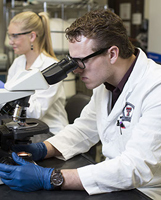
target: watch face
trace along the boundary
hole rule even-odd
[[[54,171],[51,176],[51,184],[52,184],[56,187],[61,186],[63,183],[63,177],[60,171],[58,172]]]

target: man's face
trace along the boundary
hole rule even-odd
[[[81,79],[85,84],[88,89],[93,89],[105,82],[109,82],[112,77],[113,74],[111,66],[109,62],[108,50],[107,49],[106,53],[98,55],[89,59],[84,61],[85,67],[85,69],[76,68],[78,69],[74,70],[74,73],[79,74]],[[93,39],[89,39],[83,36],[80,37],[81,41],[79,42],[75,41],[71,43],[70,41],[69,46],[69,52],[71,57],[74,58],[83,58],[95,52],[95,51],[91,50],[94,48],[94,41]]]

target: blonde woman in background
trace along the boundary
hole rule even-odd
[[[37,14],[31,11],[27,11],[18,14],[12,18],[8,27],[8,32],[9,42],[12,46],[15,54],[21,55],[15,59],[8,72],[7,82],[15,75],[15,74],[21,70],[26,70],[30,69],[37,68],[41,71],[57,61],[57,59],[53,51],[50,32],[49,19],[47,13],[43,12]],[[55,134],[68,124],[67,116],[66,112],[64,108],[65,102],[65,94],[62,81],[58,83],[53,85],[52,85],[46,90],[36,90],[35,94],[31,95],[29,101],[30,105],[27,109],[27,118],[35,118],[39,119],[48,124],[51,133]],[[40,141],[45,139],[45,137],[50,137],[45,135],[40,135],[36,140],[36,142]]]

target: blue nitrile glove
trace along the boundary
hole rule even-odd
[[[34,161],[36,161],[44,159],[47,154],[47,150],[46,145],[42,142],[38,142],[40,143],[33,143],[28,145],[24,144],[20,145],[19,144],[15,145],[12,146],[12,151],[19,152],[24,151],[32,154],[32,157]]]
[[[20,164],[18,165],[12,165],[0,164],[0,175],[2,182],[10,187],[10,188],[14,190],[28,192],[40,190],[40,189],[51,190],[53,189],[53,185],[50,184],[50,178],[51,174],[54,169],[52,168],[44,168],[34,164],[26,161],[21,158],[14,152],[12,153],[12,157],[17,164]]]
[[[4,84],[0,79],[0,88],[4,88]]]

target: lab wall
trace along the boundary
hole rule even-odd
[[[161,15],[161,1],[159,0],[151,0],[149,3],[149,23],[148,40],[148,56],[154,60],[159,63],[161,63],[161,21],[160,23]]]
[[[161,32],[161,27],[160,23],[161,13],[161,0],[145,0],[144,17],[144,18],[149,19],[148,41],[148,56],[158,62],[161,62],[161,38],[160,40]],[[5,0],[0,0],[0,25],[1,29],[0,34],[0,53],[3,53],[4,51],[4,44],[5,34],[6,30],[4,29],[5,25],[5,23],[3,13],[4,12],[3,7],[3,1]],[[99,1],[97,0],[100,4],[104,4],[108,3],[108,0],[103,0]]]
[[[4,33],[3,29],[4,25],[5,21],[4,23],[3,12],[3,0],[0,0],[0,30],[1,28],[0,35],[0,53],[4,52]]]

